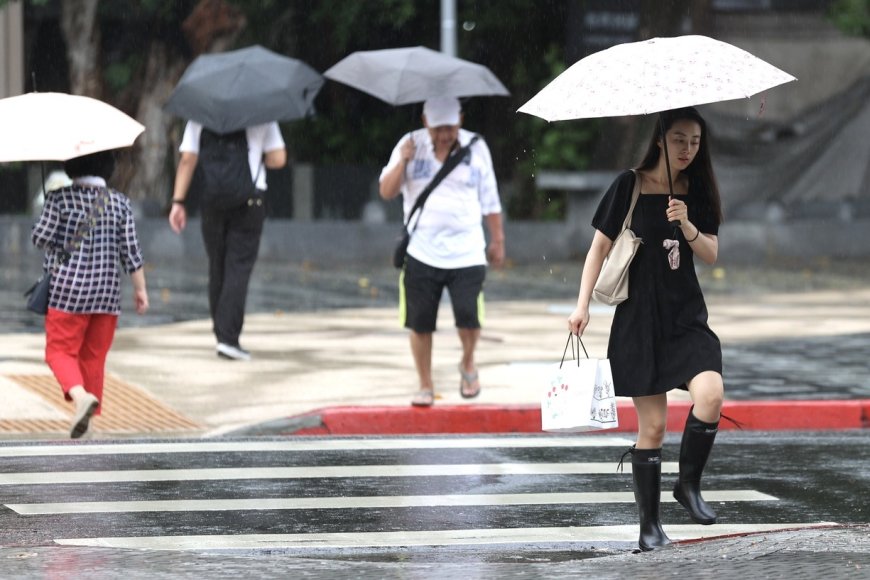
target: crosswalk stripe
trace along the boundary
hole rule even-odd
[[[268,498],[246,499],[165,500],[141,501],[36,503],[28,504],[6,504],[6,507],[21,515],[151,512],[268,510],[391,508],[469,506],[497,506],[575,504],[632,503],[636,500],[632,492],[582,492],[575,493],[475,494],[445,495],[391,496],[322,497]],[[779,501],[776,497],[751,490],[714,490],[705,492],[705,498],[708,502],[757,501]],[[662,501],[677,501],[664,495]]]
[[[211,441],[146,443],[45,445],[37,446],[18,445],[0,446],[0,457],[148,454],[167,453],[261,452],[273,451],[343,451],[366,450],[436,449],[547,448],[629,447],[635,442],[631,439],[612,435],[558,436],[541,435],[533,437],[442,438],[414,438],[330,439],[293,439],[277,441]]]
[[[610,526],[436,530],[385,532],[277,534],[209,535],[123,537],[61,538],[53,540],[58,544],[68,546],[105,547],[129,549],[176,550],[303,550],[421,546],[478,545],[543,543],[550,544],[602,542],[638,542],[638,525],[615,525]],[[719,524],[711,526],[689,525],[665,525],[665,530],[672,540],[686,540],[790,529],[824,527],[835,525],[832,521],[811,523],[744,524]]]
[[[31,485],[132,482],[281,479],[319,478],[404,477],[511,475],[553,475],[612,474],[616,473],[615,463],[576,462],[572,463],[513,463],[479,464],[313,466],[297,467],[266,467],[136,470],[59,472],[28,472],[0,474],[0,485]],[[661,465],[663,473],[678,473],[678,463],[666,462]],[[624,464],[624,473],[631,473],[631,464]]]

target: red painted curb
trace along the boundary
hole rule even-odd
[[[373,407],[357,406],[325,408],[290,418],[281,434],[304,435],[367,435],[506,433],[541,433],[540,407],[536,405],[510,405],[504,406],[482,405],[436,406],[418,409],[409,405]],[[726,401],[722,414],[732,419],[744,430],[779,431],[788,430],[842,430],[870,428],[870,399],[855,400],[769,401]],[[674,402],[669,404],[667,431],[681,432],[692,403],[688,402]],[[637,432],[637,419],[632,403],[619,403],[619,427],[604,432]],[[726,420],[719,423],[722,430],[738,429],[737,425]]]

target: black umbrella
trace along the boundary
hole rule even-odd
[[[298,119],[313,114],[313,101],[324,82],[323,77],[308,65],[298,60],[280,55],[257,45],[223,53],[203,55],[196,58],[184,73],[165,106],[166,110],[188,120],[193,120],[218,133],[226,133],[262,123]]]

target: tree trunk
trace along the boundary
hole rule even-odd
[[[173,177],[172,172],[175,165],[173,156],[178,143],[178,137],[172,138],[171,127],[176,118],[164,112],[162,108],[186,65],[186,61],[160,41],[154,40],[149,49],[141,95],[136,117],[146,127],[146,131],[137,139],[135,150],[135,166],[120,168],[127,174],[121,176],[120,182],[125,183],[126,190],[132,199],[146,201],[145,210],[147,214],[156,214],[164,209],[171,193]]]
[[[100,0],[61,0],[61,26],[67,45],[71,93],[101,99],[102,89],[100,62],[100,32],[97,20],[97,7]]]
[[[125,167],[126,175],[121,177],[120,182],[124,183],[131,198],[141,201],[146,214],[155,215],[165,211],[172,192],[176,162],[176,151],[181,138],[179,132],[172,129],[178,118],[164,112],[163,107],[186,67],[189,63],[180,54],[158,39],[153,39],[149,49],[136,118],[148,128],[138,139],[135,150],[135,166]],[[234,7],[221,0],[201,0],[181,25],[194,54],[229,47],[246,24],[243,14]]]
[[[130,154],[121,154],[112,183],[138,202],[146,215],[156,215],[165,209],[171,192],[175,165],[174,157],[180,138],[179,132],[172,130],[176,118],[163,111],[163,106],[188,63],[181,53],[155,36],[148,47],[143,77],[131,101],[136,110],[135,118],[147,128],[138,138]],[[103,91],[100,52],[100,35],[97,11],[99,0],[61,0],[61,27],[67,45],[71,93],[102,99]],[[242,12],[224,0],[200,0],[182,24],[181,27],[195,55],[205,51],[224,50],[231,46],[247,22]]]

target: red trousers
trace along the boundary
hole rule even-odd
[[[69,390],[75,386],[81,386],[102,401],[105,361],[113,340],[118,318],[112,314],[73,314],[49,308],[45,319],[46,339],[45,360],[60,384],[66,400],[70,401]],[[100,414],[100,406],[95,413]]]

